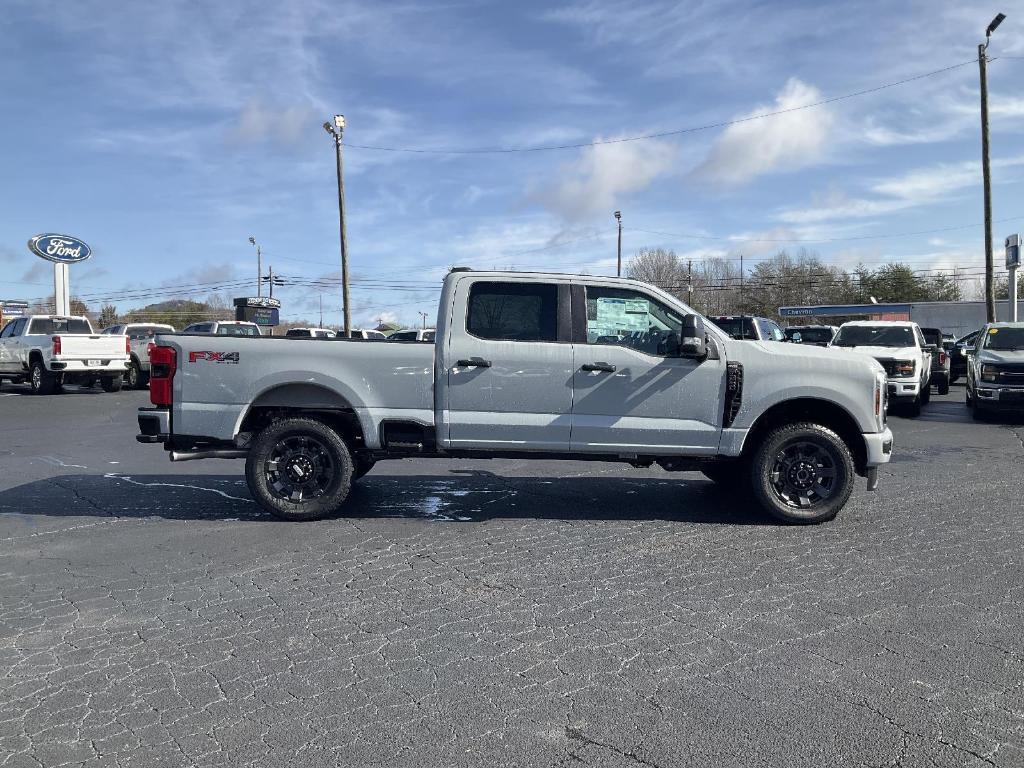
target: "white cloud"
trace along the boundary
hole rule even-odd
[[[812,164],[820,159],[824,152],[834,120],[832,112],[825,106],[792,112],[764,119],[738,123],[728,127],[714,145],[704,163],[695,170],[698,175],[719,183],[731,185],[740,184],[767,173],[794,170]],[[792,77],[777,96],[774,104],[759,106],[739,117],[743,119],[765,113],[797,108],[821,100],[823,96],[818,89]]]
[[[271,138],[285,145],[293,145],[300,142],[305,131],[315,124],[314,107],[310,102],[285,106],[271,107],[254,100],[249,102],[240,113],[230,133],[231,138],[239,142],[260,142]]]
[[[675,155],[675,146],[663,141],[650,140],[597,145],[583,149],[579,159],[560,167],[560,179],[553,187],[535,192],[534,196],[552,210],[569,220],[577,220],[600,214],[610,216],[623,195],[644,189],[655,179],[671,171]]]

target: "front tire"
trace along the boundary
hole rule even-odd
[[[849,447],[835,432],[821,425],[812,423],[798,423],[780,427],[771,432],[756,451],[751,462],[750,479],[755,498],[768,513],[777,519],[790,523],[815,524],[833,519],[851,496],[855,476],[853,460]]]
[[[931,392],[931,385],[930,381],[927,385],[922,385],[920,393],[920,400],[922,405],[926,405],[930,402]]]
[[[47,371],[40,361],[35,361],[31,366],[29,380],[32,395],[50,395],[55,393],[56,389],[56,380],[54,376]]]
[[[338,433],[322,422],[309,418],[289,418],[273,422],[256,437],[246,461],[246,478],[249,489],[256,501],[274,516],[284,520],[303,521],[319,519],[337,510],[348,497],[355,467],[349,449]]]
[[[913,399],[913,400],[908,406],[908,416],[915,418],[920,416],[922,411],[922,398],[920,394]]]

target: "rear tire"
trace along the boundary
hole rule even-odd
[[[941,395],[948,395],[950,388],[950,381],[948,377],[942,379],[938,385],[938,393]]]
[[[295,521],[305,521],[319,519],[339,509],[349,495],[355,467],[350,451],[340,435],[324,423],[314,419],[301,417],[284,419],[273,422],[256,436],[246,461],[246,476],[248,487],[254,498],[264,509],[280,519]]]
[[[113,393],[121,391],[123,384],[123,379],[120,375],[116,377],[105,377],[101,379],[101,385],[103,390],[109,393]]]
[[[834,431],[818,424],[806,422],[782,426],[769,433],[753,455],[750,467],[750,481],[754,496],[764,510],[777,519],[785,522],[805,524],[815,524],[833,519],[851,496],[856,475],[850,449]]]
[[[138,362],[133,360],[125,375],[126,383],[129,389],[144,389],[148,383],[149,376],[142,372]]]
[[[42,363],[37,360],[32,363],[30,371],[29,380],[32,395],[50,395],[55,393],[56,389],[56,378],[46,370]]]

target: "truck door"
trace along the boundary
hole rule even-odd
[[[12,320],[6,324],[0,333],[0,372],[19,372],[22,368],[16,345],[15,337],[19,336],[27,321],[23,318]]]
[[[578,452],[678,455],[704,455],[717,453],[720,438],[725,378],[725,359],[694,360],[670,356],[669,334],[681,335],[683,311],[639,290],[576,283],[572,284],[574,343],[573,401],[571,451]]]
[[[468,276],[457,283],[452,304],[451,331],[444,350],[442,375],[447,377],[445,397],[441,402],[441,439],[449,448],[460,449],[568,451],[569,446],[573,363],[569,316],[569,285],[530,279],[475,280]]]

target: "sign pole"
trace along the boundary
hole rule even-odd
[[[70,298],[69,275],[68,265],[63,263],[54,263],[55,314],[63,316],[70,315]]]
[[[1020,251],[1020,234],[1015,234],[1006,238],[1005,244],[1006,252],[1006,266],[1009,272],[1008,292],[1009,318],[1011,322],[1018,322],[1017,300],[1017,270],[1020,265],[1021,256]]]

